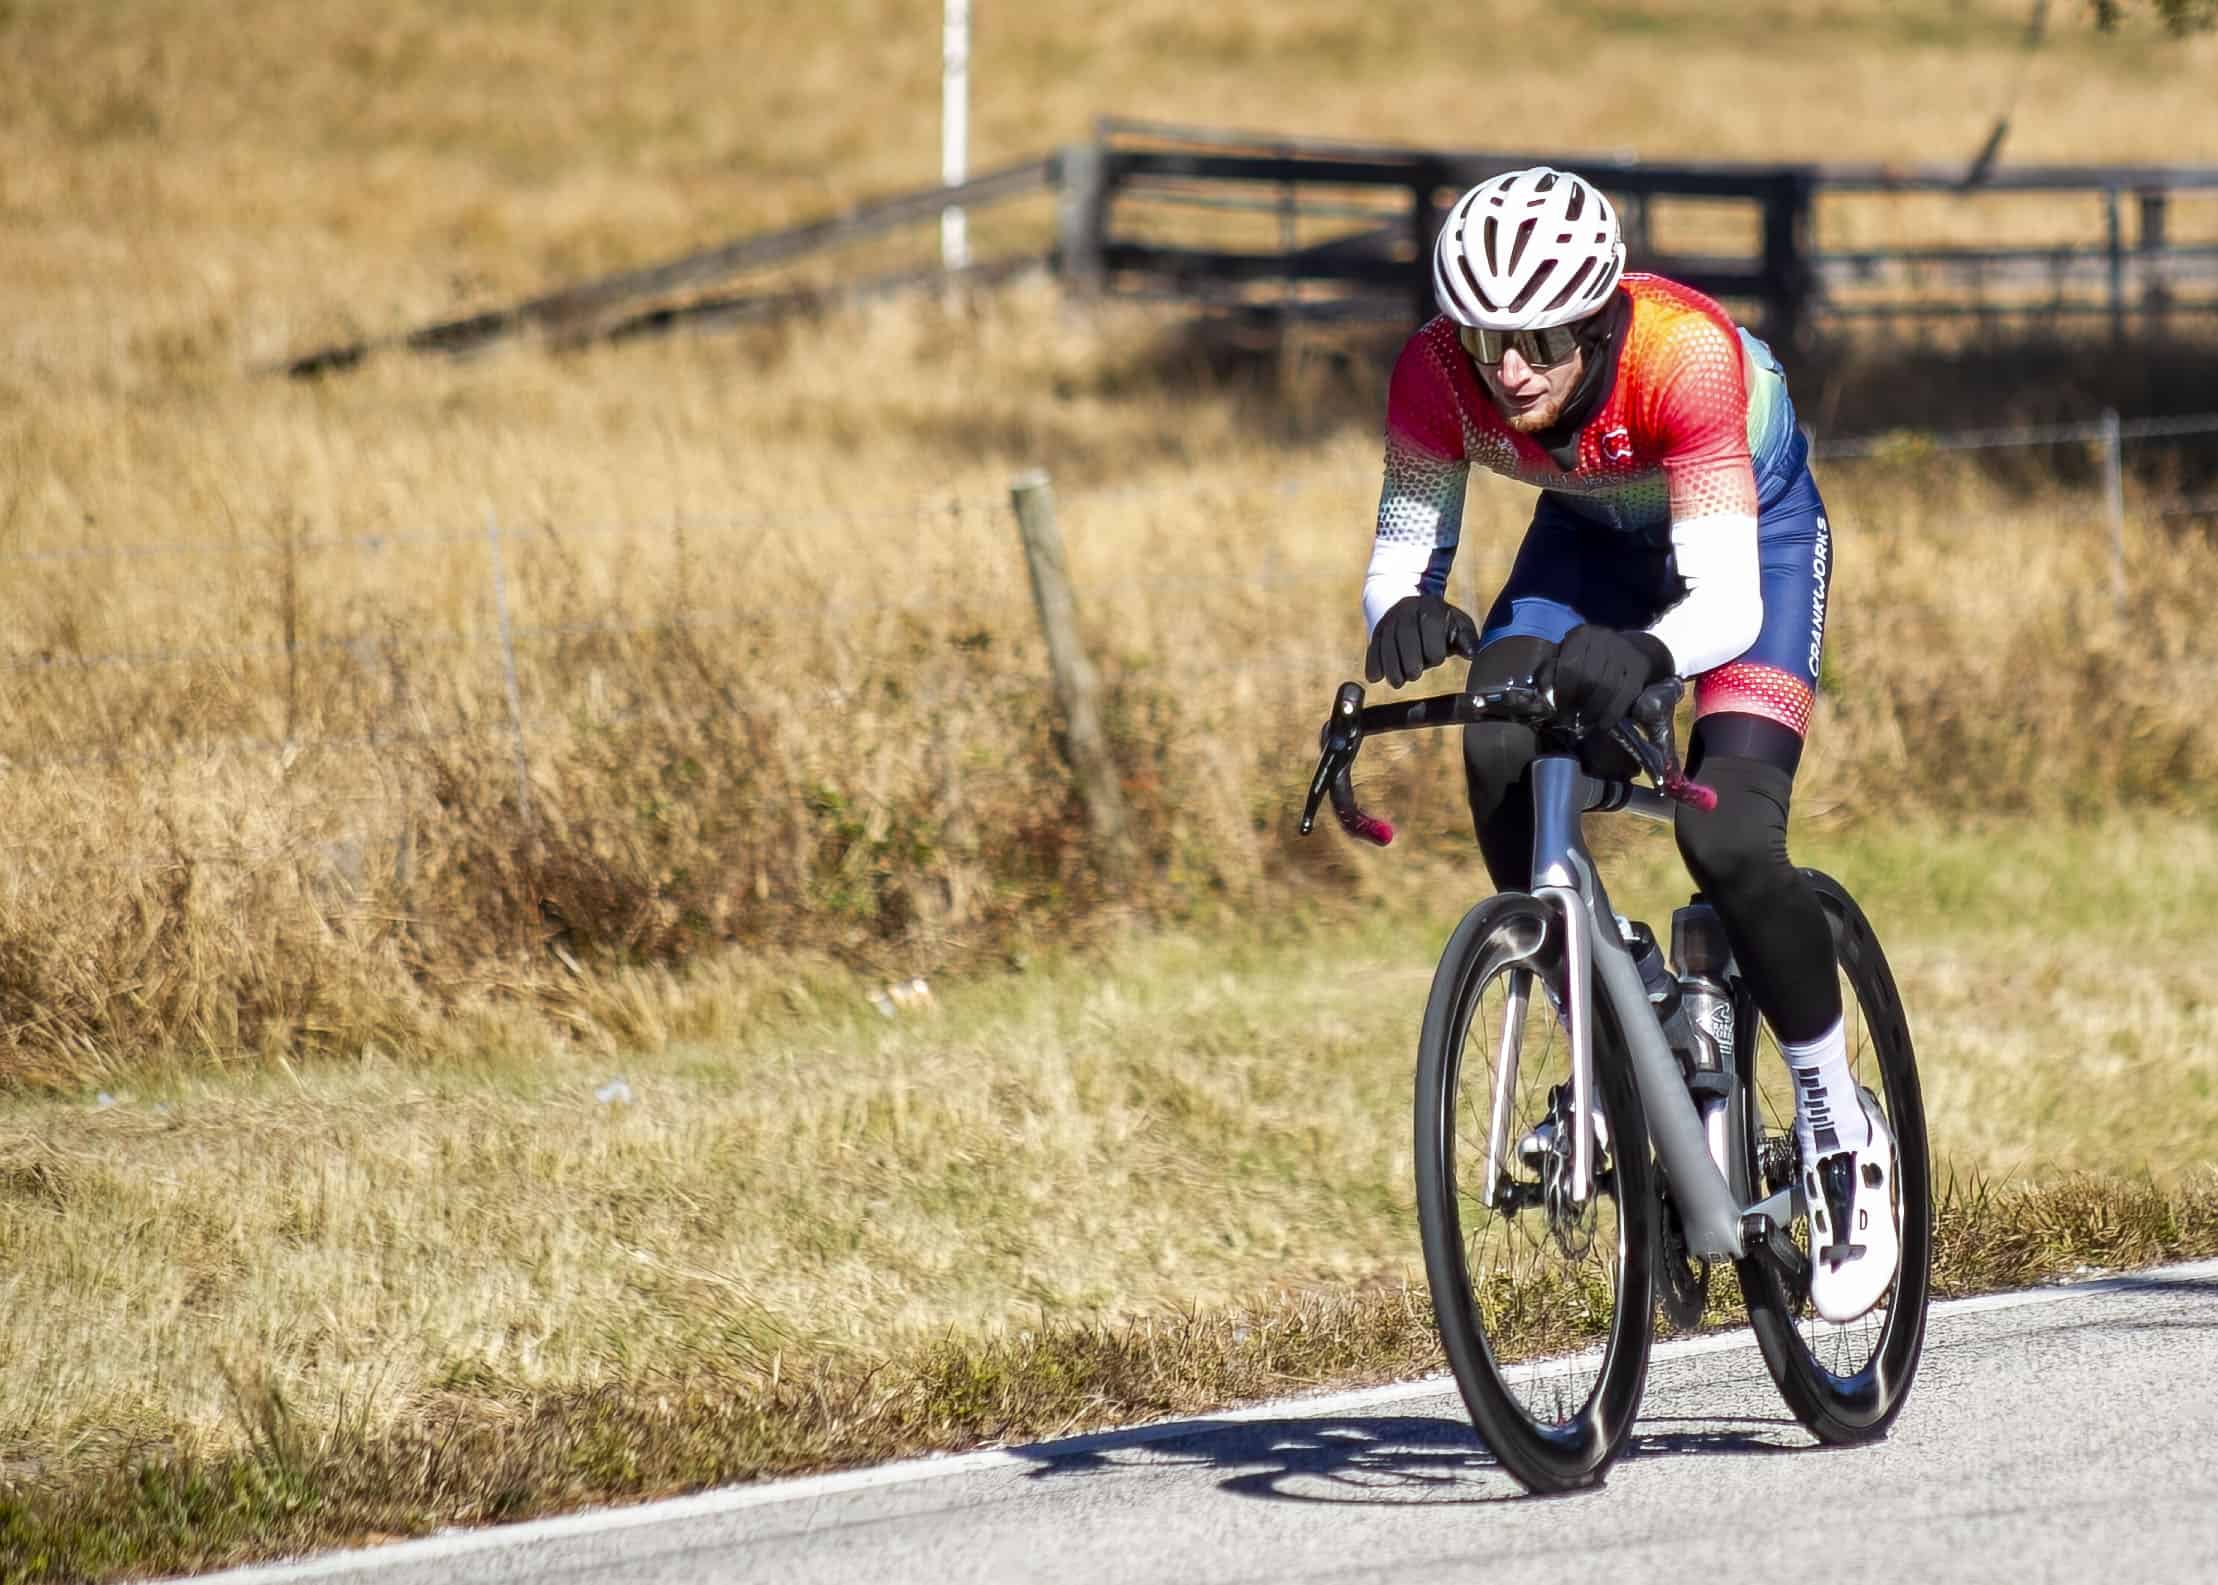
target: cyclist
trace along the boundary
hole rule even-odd
[[[1408,338],[1389,381],[1384,484],[1364,593],[1368,678],[1401,686],[1454,653],[1471,655],[1470,687],[1519,678],[1547,686],[1574,723],[1605,733],[1649,684],[1674,674],[1695,680],[1695,712],[1687,766],[1718,792],[1714,811],[1677,810],[1676,838],[1790,1064],[1797,1097],[1796,1132],[1813,1229],[1812,1304],[1829,1321],[1853,1320],[1883,1297],[1898,1257],[1890,1200],[1893,1148],[1882,1121],[1862,1104],[1848,1062],[1828,920],[1787,854],[1788,806],[1817,684],[1832,563],[1829,529],[1778,362],[1707,297],[1662,277],[1627,272],[1616,216],[1603,194],[1574,174],[1541,167],[1504,173],[1469,189],[1450,209],[1432,254],[1437,315]],[[1498,887],[1530,889],[1532,730],[1503,722],[1466,728],[1466,780],[1478,844]],[[1475,465],[1540,489],[1531,525],[1482,625],[1445,599],[1469,471]]]

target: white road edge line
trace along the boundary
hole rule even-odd
[[[1452,1379],[1445,1373],[1359,1390],[1287,1398],[1206,1415],[1005,1448],[915,1458],[864,1468],[725,1487],[685,1496],[470,1530],[325,1555],[301,1562],[259,1565],[193,1577],[194,1585],[276,1585],[602,1533],[862,1490],[997,1469],[1029,1466],[1044,1460],[1205,1434],[1217,1426],[1283,1417],[1288,1414],[1331,1416],[1454,1391]],[[1942,1301],[1929,1306],[1929,1320],[2052,1303],[2131,1289],[2155,1279],[2218,1279],[2218,1259],[2150,1268],[2082,1282]],[[1754,1342],[1747,1328],[1656,1344],[1652,1358],[1663,1361],[1731,1351]]]

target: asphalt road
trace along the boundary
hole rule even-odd
[[[1785,1413],[1746,1332],[1660,1348],[1633,1443],[1602,1490],[1551,1500],[1528,1499],[1486,1458],[1448,1385],[1438,1381],[1290,1402],[1167,1426],[756,1486],[213,1576],[240,1585],[477,1585],[561,1581],[664,1585],[751,1581],[870,1585],[910,1581],[1247,1582],[1667,1582],[1688,1578],[1826,1585],[1865,1580],[2204,1582],[2218,1580],[2218,1261],[2087,1284],[1936,1305],[1912,1398],[1888,1442],[1854,1449],[1820,1449]]]

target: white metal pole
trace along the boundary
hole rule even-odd
[[[967,96],[970,0],[944,0],[943,29],[943,125],[942,178],[944,186],[955,187],[965,181],[967,160]],[[966,267],[968,255],[965,212],[960,206],[943,208],[941,232],[943,268],[952,272]]]

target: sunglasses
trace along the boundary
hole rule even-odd
[[[1461,344],[1477,363],[1491,367],[1499,366],[1507,349],[1514,348],[1528,365],[1535,369],[1547,369],[1568,361],[1583,344],[1575,326],[1556,326],[1546,328],[1503,332],[1467,327],[1458,330]]]

